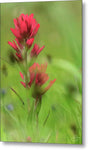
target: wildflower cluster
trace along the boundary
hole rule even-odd
[[[9,41],[8,44],[16,51],[16,55],[17,59],[21,64],[22,62],[23,67],[25,71],[24,72],[20,72],[20,75],[23,81],[21,81],[21,83],[28,91],[33,85],[33,90],[32,97],[36,100],[34,101],[41,99],[41,97],[52,85],[55,81],[57,79],[50,81],[47,87],[43,88],[43,86],[49,79],[49,77],[47,73],[46,74],[47,65],[46,63],[44,64],[39,65],[39,64],[32,61],[33,60],[35,60],[32,58],[37,58],[37,57],[42,50],[43,50],[45,46],[43,46],[40,48],[38,44],[34,43],[35,36],[37,33],[40,26],[41,25],[37,23],[37,21],[33,18],[33,14],[29,15],[30,16],[22,14],[17,18],[15,19],[14,20],[15,29],[11,28],[11,30],[15,37],[15,40],[12,42]],[[29,51],[32,46],[34,47],[32,49],[29,54]],[[33,62],[32,66],[31,63],[31,62]]]

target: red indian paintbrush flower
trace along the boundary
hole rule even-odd
[[[24,76],[20,71],[20,75],[23,81],[21,81],[21,84],[27,89],[31,88],[32,97],[35,98],[35,109],[39,101],[41,105],[41,100],[42,96],[53,84],[56,80],[56,79],[53,80],[49,82],[48,87],[47,85],[44,89],[43,85],[49,80],[49,77],[47,73],[46,74],[47,64],[43,64],[39,65],[38,63],[34,63],[28,70],[28,65],[32,65],[31,64],[34,60],[33,58],[38,56],[41,51],[42,51],[45,46],[42,46],[41,48],[36,44],[34,44],[34,46],[32,50],[31,50],[29,55],[28,50],[32,45],[34,41],[34,38],[36,34],[37,33],[40,26],[33,17],[33,14],[29,15],[30,16],[22,14],[18,17],[19,18],[14,19],[14,23],[15,27],[14,30],[12,27],[11,30],[12,32],[16,38],[15,41],[11,42],[9,40],[8,44],[16,51],[16,56],[17,56],[16,60],[18,61],[22,61],[23,68],[22,68],[24,71]],[[31,139],[32,138],[28,137],[27,141],[31,141]],[[28,103],[29,105],[29,99],[27,99]],[[28,106],[28,110],[29,112],[29,108]],[[27,56],[30,55],[30,57]],[[32,62],[30,61],[33,60]],[[38,115],[38,112],[37,113]]]
[[[34,90],[35,90],[33,94],[34,97],[38,96],[37,97],[44,94],[52,85],[56,80],[57,79],[55,79],[51,81],[50,82],[48,86],[46,88],[42,89],[42,85],[46,83],[47,82],[49,78],[48,74],[45,73],[47,68],[47,64],[43,64],[39,65],[38,63],[35,63],[29,68],[30,80],[28,83],[28,87],[30,88],[34,82],[35,87]],[[21,84],[25,87],[26,87],[26,83],[21,81]],[[23,80],[24,80],[24,77],[22,73],[20,71],[20,75]]]
[[[25,14],[21,14],[18,18],[14,19],[14,23],[15,27],[14,30],[12,27],[11,30],[12,32],[19,41],[23,42],[24,40],[27,41],[27,39],[33,38],[36,34],[40,26],[40,23],[39,25],[33,17],[35,15],[32,14],[28,16],[28,14],[24,15]]]
[[[40,26],[33,17],[33,14],[29,15],[30,16],[22,14],[18,17],[19,18],[14,19],[14,23],[15,27],[14,30],[12,27],[11,30],[13,34],[14,34],[16,38],[15,41],[11,42],[9,40],[8,44],[13,48],[16,50],[16,55],[18,58],[18,60],[23,60],[22,51],[26,49],[25,48],[29,49],[32,45],[34,40],[34,36],[35,36]],[[36,43],[33,50],[32,50],[30,55],[33,56],[37,56],[44,47],[43,45],[43,47],[39,49],[38,45]]]

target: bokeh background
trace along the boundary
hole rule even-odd
[[[30,136],[32,142],[53,143],[82,144],[82,5],[81,1],[71,1],[63,2],[36,2],[14,3],[5,3],[1,4],[1,57],[0,55],[1,63],[1,87],[0,91],[1,99],[1,141],[8,141],[27,142],[27,137]],[[19,17],[20,13],[29,14],[33,13],[38,23],[40,23],[40,28],[36,36],[35,40],[40,46],[45,45],[44,49],[39,55],[36,62],[41,63],[47,62],[48,64],[47,72],[49,73],[50,79],[56,78],[56,81],[52,87],[43,97],[42,102],[42,106],[39,115],[39,131],[36,130],[34,121],[30,124],[26,124],[25,119],[25,111],[23,107],[21,102],[17,96],[10,88],[11,87],[15,89],[23,99],[25,101],[26,97],[26,93],[24,87],[20,83],[21,79],[19,75],[20,69],[15,60],[14,55],[14,50],[8,45],[8,41],[13,41],[14,37],[10,30],[11,27],[14,28],[13,18]]]

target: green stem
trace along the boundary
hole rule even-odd
[[[27,103],[28,107],[27,105],[28,109],[28,114],[30,110],[30,105],[29,98],[28,94],[29,96],[28,92],[29,94],[28,81],[28,73],[27,60],[27,50],[25,48],[25,69],[26,67],[25,72],[25,77],[26,89],[27,101]]]
[[[38,114],[36,114],[36,126],[38,132]]]
[[[25,53],[25,69],[26,67],[25,72],[25,76],[26,86],[28,89],[28,81],[27,70],[28,72],[27,67],[27,50]]]

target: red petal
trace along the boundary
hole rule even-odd
[[[11,28],[10,29],[15,36],[19,39],[21,39],[22,38],[20,34],[19,30]]]
[[[15,40],[17,43],[20,49],[23,49],[23,46],[22,45],[17,38]]]
[[[17,51],[19,51],[17,46],[15,42],[13,40],[13,43],[9,41],[8,44]]]
[[[45,46],[43,46],[37,51],[37,55],[42,51]]]
[[[48,74],[42,73],[37,73],[36,76],[35,83],[41,86],[45,83],[46,83],[49,78]]]
[[[39,48],[39,47],[35,42],[35,44],[30,54],[32,56],[30,57],[36,56]]]
[[[18,23],[17,19],[14,19],[14,24],[17,29],[18,27]]]
[[[42,85],[47,82],[49,78],[48,74],[44,74],[44,75],[43,79],[41,83]]]
[[[21,31],[20,31],[23,35],[23,33],[27,32],[27,26],[25,22],[23,20],[21,23],[20,21],[20,25]]]
[[[34,73],[30,73],[30,82],[28,83],[29,87],[31,86],[34,79],[35,74]]]
[[[20,83],[26,88],[26,84],[25,83],[21,81]]]
[[[45,92],[51,87],[56,80],[55,78],[54,80],[50,81],[49,85],[45,88]]]
[[[22,58],[21,54],[17,53],[16,52],[16,56],[21,60],[22,60]]]
[[[37,24],[35,28],[30,36],[30,37],[34,37],[37,33],[40,26],[40,24]]]
[[[19,72],[22,79],[24,80],[24,77],[22,73],[20,72]]]
[[[33,14],[32,14],[28,16],[28,20],[27,25],[28,23],[28,28],[30,28],[32,24],[33,16]]]
[[[32,39],[28,39],[26,43],[29,49],[32,45],[34,40],[34,38],[30,38]]]

